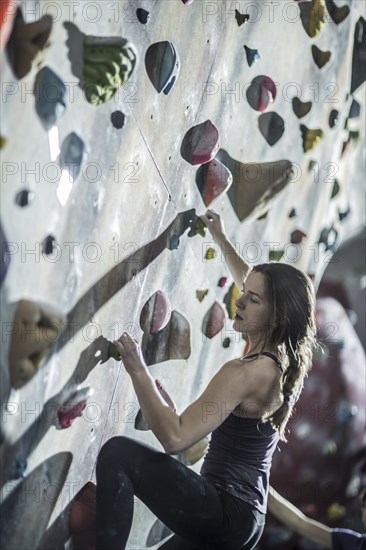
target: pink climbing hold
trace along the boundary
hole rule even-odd
[[[276,85],[270,77],[261,75],[255,78],[254,78],[246,92],[246,96],[249,104],[254,110],[262,112],[265,111],[269,104],[275,100],[277,93]]]
[[[187,5],[191,5],[189,4],[193,3],[194,0],[182,0],[183,4]]]
[[[87,403],[87,401],[91,394],[93,393],[90,387],[86,387],[75,391],[60,407],[57,412],[57,419],[55,423],[57,429],[65,429],[70,427],[76,419],[76,418],[81,417]]]
[[[217,335],[224,327],[227,320],[228,316],[226,309],[220,303],[216,301],[206,314],[204,318],[202,326],[202,330],[206,337],[210,339]]]
[[[171,316],[171,305],[169,300],[165,294],[160,290],[159,290],[153,294],[145,304],[141,312],[140,319],[140,325],[143,331],[151,334],[155,334],[162,330],[168,323]]]
[[[291,234],[290,238],[290,242],[293,244],[300,244],[303,240],[303,239],[307,237],[307,234],[302,231],[303,230],[295,229]]]
[[[218,198],[228,191],[233,181],[233,177],[230,171],[226,166],[216,159],[214,159],[203,165],[197,170],[196,182],[206,207],[208,207]]]
[[[192,165],[198,165],[207,163],[215,157],[220,147],[219,138],[219,133],[217,129],[211,121],[209,120],[191,128],[184,136],[181,147],[181,157]]]

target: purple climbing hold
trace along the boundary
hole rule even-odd
[[[247,90],[246,93],[247,100],[249,104],[254,110],[262,112],[265,111],[269,104],[269,103],[273,102],[277,94],[277,90],[275,84],[271,78],[265,75],[261,75],[254,78]]]
[[[185,5],[189,5],[193,3],[194,0],[182,0],[182,1]]]
[[[218,282],[218,286],[221,288],[223,288],[227,286],[228,282],[228,281],[227,277],[221,277]]]
[[[285,123],[282,117],[275,112],[269,112],[260,115],[258,119],[259,130],[269,145],[272,146],[276,144],[281,138],[284,132],[285,128]]]
[[[119,129],[123,128],[125,124],[126,117],[123,112],[122,112],[118,110],[116,111],[114,111],[111,115],[111,121],[114,127],[114,128]]]
[[[215,158],[209,162],[201,165],[197,171],[196,178],[196,182],[206,207],[208,207],[217,199],[222,196],[223,193],[226,193],[232,184],[233,180],[232,174],[227,167]]]
[[[245,45],[244,44],[245,53],[246,51],[246,56],[249,67],[250,67],[258,61],[261,57],[258,51],[259,50],[249,48]]]
[[[169,322],[171,315],[171,305],[169,299],[162,291],[158,290],[147,301],[141,310],[140,319],[140,325],[143,331],[148,334],[155,334],[162,330]]]
[[[138,21],[142,24],[147,24],[150,16],[150,13],[146,10],[142,8],[137,8],[136,10],[136,14]]]
[[[148,49],[145,56],[145,67],[150,80],[158,93],[163,92],[166,96],[170,92],[174,85],[179,74],[180,66],[180,62],[179,57],[172,43],[167,41],[162,41],[151,45]]]
[[[297,229],[292,232],[290,238],[290,242],[293,244],[300,244],[303,240],[308,235],[301,230]]]
[[[181,146],[181,157],[192,165],[198,165],[206,163],[213,159],[216,155],[220,147],[219,138],[219,133],[217,129],[211,121],[208,120],[191,128],[184,136]]]
[[[202,330],[206,337],[210,339],[217,335],[224,327],[228,316],[226,309],[223,305],[216,301],[206,314],[203,321],[202,326]]]
[[[45,66],[36,75],[34,91],[35,95],[36,111],[41,121],[44,128],[48,131],[54,126],[63,112],[66,106],[66,86],[62,81],[49,67]]]

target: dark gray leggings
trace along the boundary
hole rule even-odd
[[[121,550],[126,548],[133,517],[134,495],[140,499],[175,535],[159,548],[167,550],[250,550],[256,545],[263,531],[265,515],[259,513],[248,504],[223,490],[170,456],[135,440],[125,437],[112,437],[102,448],[98,456],[96,472],[97,480],[97,550]]]

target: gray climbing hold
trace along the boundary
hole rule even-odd
[[[281,116],[274,112],[269,112],[260,115],[258,119],[259,130],[270,146],[275,145],[281,138],[283,134],[285,129],[285,125],[284,121]]]
[[[312,102],[302,102],[298,97],[294,97],[292,101],[292,104],[293,110],[296,116],[300,119],[307,115],[310,111],[312,107]]]
[[[328,63],[331,57],[331,52],[329,51],[323,51],[319,49],[316,45],[312,45],[312,48],[311,48],[314,61],[318,67],[320,69]]]
[[[72,132],[63,140],[61,147],[59,159],[59,164],[62,170],[66,169],[70,174],[73,181],[78,177],[83,162],[85,151],[85,145],[83,141],[76,133]]]
[[[258,61],[261,57],[258,51],[259,50],[249,48],[245,45],[244,44],[245,53],[246,51],[246,56],[249,67],[250,67]]]
[[[15,201],[18,206],[23,207],[28,206],[30,202],[34,199],[34,193],[27,189],[22,189],[24,190],[19,191],[16,196]]]
[[[366,22],[364,18],[360,17],[355,26],[354,41],[353,55],[352,62],[352,70],[351,87],[350,92],[353,93],[366,79],[366,64],[365,60],[366,54]]]
[[[54,251],[54,250],[56,243],[54,236],[50,235],[49,235],[44,239],[42,247],[42,253],[46,255],[51,255]]]
[[[117,129],[121,129],[125,126],[126,117],[124,113],[118,110],[114,111],[111,115],[111,120],[113,127]]]
[[[151,82],[158,93],[162,92],[166,95],[170,93],[178,77],[180,69],[180,62],[178,54],[171,42],[163,41],[151,45],[148,49],[145,56],[145,65],[147,73]]]
[[[66,106],[66,87],[62,80],[47,66],[41,69],[36,76],[34,89],[35,95],[36,111],[41,121],[44,128],[48,131],[54,126],[64,111]]]
[[[360,115],[361,107],[360,103],[353,99],[350,109],[348,117],[350,119],[354,118],[358,118]]]
[[[1,249],[0,254],[1,252],[0,275],[0,285],[2,284],[6,276],[9,267],[10,261],[10,252],[8,243],[6,238],[1,223],[0,226],[0,243]]]
[[[147,25],[150,15],[150,13],[146,10],[142,8],[137,8],[136,13],[137,18],[140,23],[145,25],[146,23]]]
[[[330,112],[329,119],[329,124],[330,128],[334,128],[338,123],[339,117],[339,111],[338,111],[334,109]]]

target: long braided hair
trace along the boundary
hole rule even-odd
[[[265,278],[269,301],[272,306],[272,314],[265,335],[264,342],[269,343],[278,349],[280,358],[286,367],[282,377],[283,404],[273,413],[266,417],[279,432],[280,438],[286,442],[285,431],[286,425],[293,411],[293,407],[300,395],[307,375],[312,365],[313,348],[316,344],[315,298],[313,286],[309,277],[297,268],[287,264],[273,262],[256,265],[253,271],[262,273]]]

